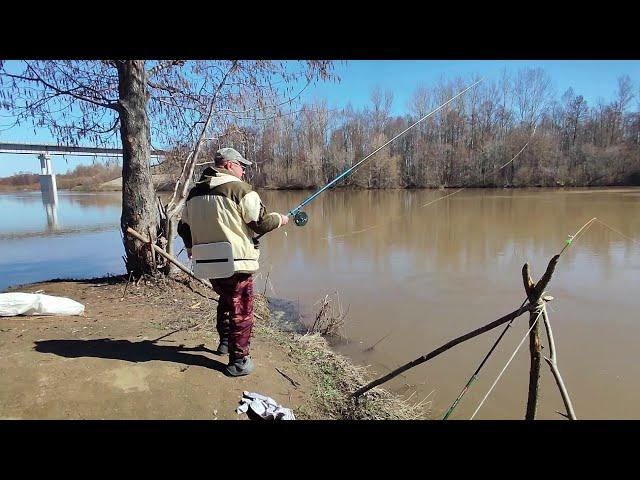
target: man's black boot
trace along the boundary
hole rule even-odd
[[[220,355],[224,355],[228,354],[229,349],[228,348],[228,338],[222,338],[218,346],[217,351],[216,353]]]
[[[249,356],[244,357],[239,359],[232,360],[227,367],[226,371],[229,375],[234,376],[238,376],[247,375],[252,372],[254,368],[254,364]]]

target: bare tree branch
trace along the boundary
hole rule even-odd
[[[55,91],[59,95],[69,95],[76,99],[90,103],[99,106],[115,110],[117,109],[116,105],[97,101],[74,93],[74,89],[68,89],[66,90],[56,87],[40,77],[29,64],[29,69],[33,72],[36,78],[12,74],[5,72],[5,75],[11,78],[21,79],[22,80],[38,82],[50,89]]]
[[[148,77],[151,77],[163,70],[167,69],[174,66],[182,66],[187,62],[184,60],[168,60],[170,61],[160,62],[155,66],[148,70],[147,73]]]

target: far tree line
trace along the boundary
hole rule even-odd
[[[553,94],[550,77],[541,69],[524,69],[512,77],[505,75],[496,80],[485,80],[378,153],[340,185],[361,188],[579,186],[640,184],[640,94],[634,95],[634,85],[628,76],[620,77],[613,101],[591,104],[571,88],[559,96]],[[407,116],[395,117],[390,114],[393,97],[391,92],[377,89],[372,92],[370,105],[358,110],[350,107],[332,111],[323,101],[305,105],[295,112],[268,119],[237,122],[208,147],[209,153],[222,146],[232,146],[257,163],[250,173],[253,184],[259,187],[282,188],[316,188],[326,183],[420,118],[433,110],[470,84],[470,80],[456,79],[416,88],[409,103]],[[175,158],[166,162],[165,170],[176,171],[180,168],[182,155],[179,148],[174,151]],[[498,169],[521,151],[517,158],[504,169]]]
[[[122,169],[120,162],[115,159],[110,159],[105,162],[96,161],[90,165],[77,165],[74,169],[64,173],[56,175],[56,181],[58,189],[70,189],[80,187],[87,190],[99,187],[103,183],[120,177]],[[11,176],[0,179],[0,190],[30,190],[39,188],[39,174],[24,172],[20,172]]]

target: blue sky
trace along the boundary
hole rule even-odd
[[[560,97],[569,87],[573,88],[576,94],[583,95],[590,105],[597,103],[599,97],[606,101],[612,100],[617,88],[617,77],[626,74],[630,76],[635,86],[634,94],[638,97],[638,87],[640,87],[640,61],[576,61],[554,60],[550,61],[512,60],[489,61],[483,60],[463,60],[401,61],[389,60],[387,61],[352,61],[344,65],[338,65],[337,72],[341,79],[340,83],[322,84],[315,87],[313,91],[304,95],[305,99],[309,100],[315,95],[320,98],[327,98],[330,108],[342,107],[350,100],[355,108],[369,104],[371,91],[377,86],[390,89],[394,96],[392,111],[393,115],[402,115],[407,112],[407,102],[417,86],[423,84],[430,86],[436,84],[439,78],[452,79],[456,77],[471,78],[476,73],[488,80],[499,80],[504,69],[511,75],[523,68],[540,67],[548,73],[556,90],[556,98]]]
[[[640,61],[588,60],[427,60],[406,61],[392,60],[361,60],[337,63],[336,72],[341,79],[339,83],[320,83],[305,90],[302,96],[304,103],[315,98],[327,100],[329,108],[341,108],[349,102],[357,109],[369,104],[371,91],[376,87],[390,90],[394,96],[392,115],[402,115],[408,112],[407,103],[415,88],[423,84],[429,86],[434,85],[441,76],[448,80],[457,77],[471,78],[476,73],[488,80],[498,80],[505,69],[510,74],[515,74],[519,69],[530,67],[542,67],[552,79],[557,99],[571,86],[577,94],[583,95],[591,106],[599,100],[610,101],[615,95],[618,77],[625,74],[630,76],[634,85],[635,100],[631,103],[633,109],[637,109],[640,84]],[[3,111],[0,120],[0,142],[32,141],[42,143],[55,142],[46,129],[38,129],[25,125],[8,130],[2,129],[11,121],[4,116],[9,112]],[[38,172],[39,163],[36,156],[0,154],[0,178],[20,171]],[[53,157],[55,173],[63,173],[79,164],[86,164],[93,160],[89,157],[69,157],[65,158]]]

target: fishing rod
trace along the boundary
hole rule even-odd
[[[376,149],[357,163],[346,170],[306,199],[297,206],[288,212],[287,216],[294,218],[294,223],[298,226],[303,226],[307,224],[309,218],[307,213],[301,209],[308,204],[326,190],[351,173],[376,153],[388,145],[420,123],[472,88],[484,80],[482,78],[454,96],[434,110],[425,115],[381,146]],[[258,240],[265,234],[261,234],[252,239],[257,248]]]

